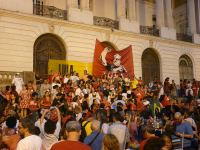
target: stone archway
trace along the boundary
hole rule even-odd
[[[149,48],[145,50],[144,51],[142,55],[142,76],[144,84],[147,84],[147,86],[151,86],[153,85],[153,81],[155,76],[160,80],[160,62],[158,56],[153,49]]]
[[[186,79],[192,83],[193,81],[194,76],[193,75],[193,64],[191,58],[185,54],[181,56],[179,60],[179,68],[180,80],[182,80]]]
[[[104,45],[112,50],[115,50],[116,52],[117,48],[111,43],[106,41],[101,43],[104,44]]]
[[[58,36],[51,34],[46,34],[39,36],[34,45],[33,63],[34,72],[39,72],[39,73],[42,79],[48,76],[48,63],[49,59],[60,60],[66,60],[66,52],[65,47],[62,41]]]

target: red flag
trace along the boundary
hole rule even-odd
[[[133,59],[132,50],[132,46],[130,46],[122,50],[118,51],[111,50],[101,43],[100,41],[96,40],[95,50],[94,54],[93,69],[93,75],[100,77],[101,76],[105,73],[103,72],[110,73],[117,73],[118,77],[122,73],[124,77],[127,77],[129,74],[132,78],[134,76]]]

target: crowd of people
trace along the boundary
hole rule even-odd
[[[122,74],[115,74],[105,73],[100,77],[89,75],[86,70],[81,77],[75,72],[71,75],[66,73],[60,79],[60,74],[56,73],[52,70],[50,75],[46,78],[42,80],[37,73],[35,80],[25,84],[19,73],[16,74],[11,86],[6,86],[6,92],[0,92],[0,105],[4,108],[2,114],[0,114],[0,149],[5,150],[102,150],[123,150],[127,149],[152,150],[185,150],[198,149],[200,137],[199,131],[200,127],[200,99],[198,99],[198,82],[194,78],[192,82],[186,80],[180,82],[180,91],[173,79],[171,83],[168,77],[163,83],[156,77],[154,78],[152,88],[144,84],[142,78],[128,75],[125,79]]]

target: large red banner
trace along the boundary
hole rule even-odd
[[[127,77],[129,74],[132,78],[134,75],[133,57],[132,52],[132,46],[130,46],[122,50],[118,51],[112,50],[108,48],[100,42],[101,41],[96,40],[95,50],[94,54],[93,69],[93,75],[100,77],[101,76],[105,73],[107,74],[110,73],[116,73],[119,77],[119,75],[123,74],[124,77]]]

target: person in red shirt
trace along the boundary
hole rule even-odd
[[[65,128],[66,126],[66,124],[67,120],[74,116],[73,111],[67,111],[67,113],[65,117],[63,118],[62,123],[62,128]]]
[[[170,106],[171,104],[172,103],[168,100],[166,100],[164,95],[161,95],[159,100],[163,107],[165,108],[166,106]]]
[[[37,101],[38,94],[35,92],[33,93],[32,94],[32,98],[29,100],[28,107],[30,110],[30,114],[29,114],[33,121],[36,122],[36,120],[37,116],[36,111],[40,109],[40,105],[39,101]]]
[[[140,99],[144,97],[145,95],[143,91],[142,91],[140,86],[138,86],[136,91],[134,92],[137,104],[138,103],[140,103]]]
[[[193,85],[194,83],[198,90],[199,87],[198,86],[198,81],[195,79],[193,79]]]
[[[137,110],[136,105],[134,104],[132,99],[129,99],[128,102],[129,102],[129,106],[127,106],[130,110],[131,112],[135,112],[133,111]]]
[[[185,89],[186,91],[184,84],[183,85],[183,80],[180,80],[180,84],[181,96],[183,97],[185,94]]]
[[[141,102],[137,104],[137,109],[139,112],[140,115],[141,113],[145,108],[145,105],[143,103],[143,98],[141,98],[140,101]]]
[[[47,90],[45,93],[45,95],[42,100],[41,102],[42,108],[46,109],[50,109],[49,108],[52,103],[52,101],[48,92]]]
[[[48,76],[48,83],[52,84],[50,83],[52,83],[54,78],[55,78],[54,74],[54,70],[51,70],[51,75]]]
[[[146,140],[144,140],[141,142],[139,150],[143,150],[146,143],[150,138],[154,137],[155,138],[160,138],[157,136],[155,136],[155,130],[153,126],[151,125],[146,125],[143,127],[144,131],[143,129],[144,133],[144,134],[146,138]]]
[[[183,85],[185,90],[187,89],[187,82],[188,84],[187,79],[184,79]]]
[[[198,91],[197,93],[198,89],[195,84],[194,82],[192,87],[194,98],[194,99],[198,99]]]
[[[6,101],[6,105],[11,99],[11,87],[10,86],[6,86],[6,90],[5,94],[7,102]]]
[[[164,87],[164,91],[168,93],[170,91],[169,86],[170,88],[170,83],[167,81],[170,80],[166,78],[165,81]]]
[[[19,95],[17,91],[16,90],[16,86],[14,85],[11,86],[11,90],[10,94],[14,94],[18,97],[16,98],[19,98]]]
[[[72,101],[73,103],[72,92],[68,92],[66,97],[65,97],[68,103],[69,106]]]
[[[138,84],[138,85],[143,86],[143,81],[141,77],[139,77]]]
[[[95,82],[95,80],[92,80],[92,85],[95,89],[96,90],[98,86]]]
[[[157,78],[155,75],[153,83],[158,82],[160,82]]]
[[[80,124],[76,121],[72,121],[68,122],[66,126],[66,130],[67,140],[60,142],[57,143],[52,146],[50,150],[80,150],[78,149],[83,150],[92,150],[90,146],[87,145],[80,142],[79,143],[79,139],[81,134],[81,128]]]

